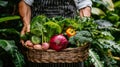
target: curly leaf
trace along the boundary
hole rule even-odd
[[[115,39],[111,34],[110,32],[104,31],[100,33],[105,36],[103,37],[104,39],[113,40]]]
[[[51,21],[47,22],[44,24],[44,25],[47,31],[47,33],[51,33],[49,32],[53,33],[50,35],[56,34],[60,34],[62,31],[61,27],[56,23]]]
[[[81,46],[85,44],[83,43],[91,43],[93,39],[92,40],[92,36],[90,32],[89,31],[85,31],[84,30],[80,31],[77,31],[76,35],[69,38],[69,42],[72,44],[76,44],[77,46]]]

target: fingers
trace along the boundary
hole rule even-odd
[[[24,35],[26,31],[26,26],[23,26],[22,30],[21,31],[21,35]]]
[[[87,7],[83,9],[83,15],[86,17],[90,17],[91,15],[91,8],[89,7]]]
[[[33,49],[33,43],[29,40],[27,40],[24,44],[24,46],[30,49]]]
[[[33,45],[31,41],[27,40],[26,43],[24,40],[20,40],[21,44],[25,47],[30,48],[28,49],[33,49]],[[21,35],[23,35],[27,32],[30,32],[30,25],[25,25],[27,26],[23,26],[21,33]]]
[[[84,17],[82,8],[80,11],[80,16],[81,18]]]
[[[20,42],[24,47],[24,40],[20,40]]]
[[[91,8],[90,7],[86,7],[81,9],[80,10],[80,15],[81,19],[83,17],[90,17],[91,15]]]
[[[23,35],[28,32],[30,32],[30,25],[24,25],[21,31],[21,35]]]
[[[26,32],[30,32],[30,25],[27,25],[27,29]]]
[[[32,42],[28,40],[29,41],[24,42],[24,40],[19,41],[23,44],[21,45],[29,49],[33,49],[33,43]]]

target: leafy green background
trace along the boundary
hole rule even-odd
[[[120,5],[120,1],[118,0],[92,0],[93,4],[92,10],[92,14],[91,18],[94,18],[94,21],[99,24],[99,29],[96,30],[96,27],[89,21],[84,24],[84,23],[82,24],[80,29],[84,29],[83,28],[90,30],[92,32],[94,39],[94,40],[91,45],[91,47],[89,51],[89,57],[85,62],[85,67],[119,67],[120,65],[120,29]],[[7,61],[9,57],[9,59],[11,63],[7,64],[17,67],[23,67],[24,63],[24,59],[23,55],[20,50],[21,50],[19,40],[20,32],[22,27],[22,23],[19,16],[18,11],[18,4],[19,0],[0,0],[0,48],[0,67],[5,65],[5,62],[9,62]],[[87,28],[87,24],[88,26],[92,27],[89,29],[89,27]],[[117,56],[117,60],[116,58]],[[17,64],[16,62],[17,60]]]

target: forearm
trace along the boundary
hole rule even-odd
[[[86,17],[84,16],[89,17],[91,16],[92,1],[90,0],[74,0],[77,8],[79,12],[81,18],[82,17]]]
[[[21,0],[19,4],[19,13],[23,22],[23,26],[24,25],[21,32],[21,35],[23,35],[27,32],[30,32],[30,28],[31,14],[31,10],[30,6],[25,3],[24,0]]]
[[[30,25],[31,15],[31,10],[30,6],[26,4],[23,0],[21,0],[19,4],[19,13],[23,22],[24,26]]]

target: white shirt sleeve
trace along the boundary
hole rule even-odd
[[[35,0],[24,0],[25,3],[31,6],[32,6],[32,5],[34,1]]]
[[[91,7],[92,7],[92,1],[90,0],[74,0],[76,5],[77,9],[80,9],[88,6]],[[27,4],[31,6],[33,4],[34,0],[24,0],[26,4]]]
[[[88,6],[91,7],[92,7],[92,1],[90,0],[74,0],[77,8],[78,10]]]

